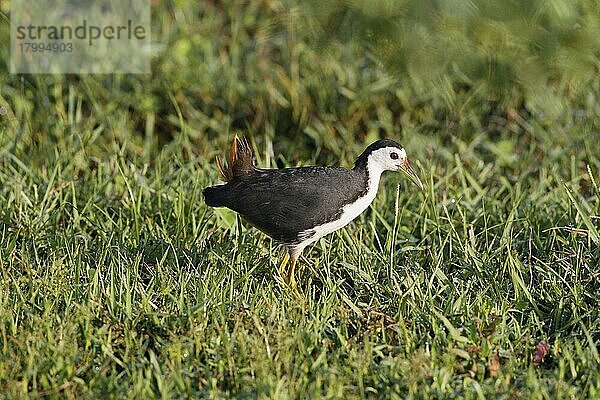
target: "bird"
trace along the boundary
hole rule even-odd
[[[290,263],[287,280],[291,288],[296,286],[294,269],[298,258],[305,248],[319,239],[347,225],[370,206],[377,194],[381,176],[384,171],[403,171],[420,189],[425,188],[411,165],[404,149],[399,143],[390,139],[380,139],[370,144],[357,158],[352,169],[328,166],[308,166],[291,168],[271,169],[258,168],[255,164],[251,147],[247,139],[235,136],[226,157],[227,161],[224,165],[217,155],[216,162],[219,173],[227,183],[221,185],[206,187],[203,192],[206,205],[213,207],[225,207],[236,212],[247,222],[286,247],[286,253],[279,267],[279,274],[284,277],[284,268]]]

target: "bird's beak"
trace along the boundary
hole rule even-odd
[[[409,158],[406,158],[401,168],[400,168],[409,178],[412,182],[418,186],[422,191],[424,188],[424,186],[418,176],[413,169],[408,159]]]

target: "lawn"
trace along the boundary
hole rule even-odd
[[[151,75],[9,75],[7,47],[0,49],[0,398],[44,397],[57,398],[500,398],[511,399],[600,398],[600,79],[597,47],[590,53],[596,69],[559,68],[536,89],[517,80],[481,85],[439,70],[431,87],[409,65],[382,60],[379,47],[367,48],[360,36],[345,40],[314,38],[299,10],[268,0],[257,2],[153,2],[153,41],[158,44]],[[223,155],[235,133],[248,137],[259,166],[339,165],[349,167],[368,143],[385,136],[403,144],[426,189],[421,191],[400,174],[387,172],[373,205],[347,227],[320,240],[303,253],[297,273],[299,295],[280,283],[276,270],[285,250],[227,210],[207,208],[201,196],[203,187],[220,183],[214,156]],[[8,43],[7,4],[1,4],[0,39]]]

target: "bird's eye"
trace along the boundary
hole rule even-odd
[[[392,152],[390,155],[391,159],[396,160],[398,159],[398,154],[396,152]]]

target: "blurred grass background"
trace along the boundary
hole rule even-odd
[[[285,2],[183,1],[152,2],[154,55],[151,75],[9,75],[7,45],[0,50],[0,206],[0,393],[11,399],[25,396],[84,397],[235,397],[592,398],[599,396],[600,190],[599,77],[600,22],[593,1],[482,2],[356,1]],[[273,278],[281,250],[261,233],[242,224],[231,213],[206,209],[200,190],[219,181],[213,159],[225,150],[236,131],[250,137],[260,167],[320,164],[350,165],[368,143],[383,136],[402,142],[429,189],[421,193],[398,176],[387,176],[371,209],[345,229],[320,241],[307,252],[299,279],[304,296],[300,301]],[[1,3],[0,39],[9,41],[8,2]],[[542,359],[535,352],[549,342],[549,353]]]

